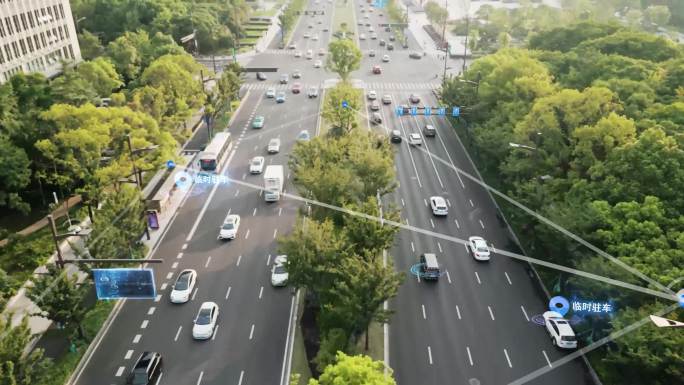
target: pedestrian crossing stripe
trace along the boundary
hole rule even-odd
[[[305,52],[310,49],[314,52],[314,56],[319,56],[318,52],[320,48],[315,48],[311,47],[309,48],[305,47],[298,50],[282,49],[284,50],[274,49],[269,49],[261,51],[256,55],[262,54],[275,55],[283,55],[294,56],[295,52],[298,51],[304,56]],[[407,54],[413,51],[401,49],[388,50],[382,46],[378,46],[378,49],[366,49],[362,50],[362,55],[367,56],[372,50],[377,54],[381,52],[387,51],[388,54]],[[326,52],[327,55],[327,49]]]
[[[357,88],[363,88],[369,90],[392,90],[396,91],[407,90],[431,90],[438,89],[441,85],[438,83],[419,82],[399,83],[390,83],[371,82],[363,84],[364,83],[357,84]],[[242,87],[243,89],[256,90],[266,90],[270,88],[274,88],[278,91],[288,90],[291,89],[291,84],[280,84],[258,83],[245,83]],[[319,88],[321,87],[321,83],[315,84],[310,84],[302,83],[302,89],[306,89],[311,86]]]

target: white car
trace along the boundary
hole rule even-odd
[[[469,248],[475,259],[481,261],[488,261],[490,258],[490,251],[488,246],[486,242],[482,237],[476,236],[470,236],[469,239]]]
[[[303,34],[303,38],[310,38],[310,34],[307,32]]]
[[[267,148],[267,152],[270,154],[274,154],[279,152],[280,144],[280,139],[278,138],[274,138],[269,141]]]
[[[314,68],[320,68],[322,65],[322,61],[320,60],[316,60],[314,63]]]
[[[546,328],[554,346],[565,349],[573,349],[577,348],[577,340],[574,332],[568,321],[562,317],[562,315],[557,312],[552,311],[548,311],[542,314],[543,316]]]
[[[302,56],[302,52],[298,50],[299,51],[295,51],[294,56],[296,58],[298,58]]]
[[[419,133],[410,133],[408,137],[408,143],[411,145],[421,145],[422,143],[422,139]]]
[[[211,338],[216,327],[219,313],[219,308],[217,304],[213,302],[203,302],[195,319],[192,331],[192,335],[194,339],[200,339],[205,340]]]
[[[368,92],[367,96],[368,100],[376,100],[377,98],[377,92],[373,90],[372,90]]]
[[[366,40],[366,35],[364,34],[360,34],[359,36],[359,40]]]
[[[172,290],[170,294],[170,301],[173,303],[184,303],[188,301],[196,283],[197,273],[194,269],[186,269],[181,271],[176,279],[175,283],[173,285]]]
[[[281,286],[286,286],[288,279],[288,273],[286,269],[287,261],[287,255],[280,255],[275,258],[274,264],[272,268],[271,281],[272,285],[276,287]]]
[[[326,50],[324,48],[320,48],[318,52],[319,57],[320,56],[324,56],[326,54]]]
[[[300,70],[294,70],[292,73],[292,77],[296,79],[300,79],[302,75]]]
[[[318,41],[319,38],[318,35],[313,35],[311,38],[311,40],[316,41]]]
[[[225,239],[235,239],[239,228],[240,222],[240,216],[235,214],[227,216],[224,221],[220,228],[220,233],[219,231],[218,239],[222,240]]]
[[[263,156],[257,156],[251,159],[250,163],[249,170],[251,174],[259,174],[263,172],[263,171],[265,160]]]
[[[390,59],[389,55],[383,55],[382,60],[384,62],[389,62],[390,60]]]
[[[433,196],[431,197],[430,198],[430,204],[433,214],[439,216],[446,216],[448,213],[448,208],[446,202],[444,198],[440,196]]]
[[[269,98],[274,98],[276,94],[276,91],[274,87],[271,87],[267,89],[266,93],[266,97]]]
[[[306,54],[306,58],[310,60],[313,59],[313,52],[310,48],[309,50],[307,50]]]

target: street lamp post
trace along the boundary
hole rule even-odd
[[[65,262],[63,258],[59,244],[59,240],[62,239],[73,236],[85,237],[89,235],[92,231],[92,229],[87,229],[76,232],[75,231],[67,233],[58,234],[53,216],[50,213],[47,217],[52,235],[53,241],[55,245],[57,256],[57,265],[60,269],[64,267]]]
[[[154,150],[160,146],[155,145],[139,149],[133,149],[132,146],[130,134],[127,134],[126,137],[129,151],[133,167],[134,174],[137,187],[140,193],[142,199],[142,176],[139,171],[135,162],[135,156],[137,153]],[[147,220],[145,220],[145,229],[146,239],[150,241],[150,235]],[[144,217],[144,211],[143,214]]]

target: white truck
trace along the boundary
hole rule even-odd
[[[268,165],[264,173],[264,198],[266,202],[276,201],[280,200],[280,197],[283,190],[284,182],[284,174],[282,165]]]

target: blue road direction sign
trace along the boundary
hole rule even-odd
[[[156,288],[154,282],[153,269],[114,268],[113,268],[111,269],[92,269],[93,273],[97,295],[98,299],[118,299],[122,298],[137,299],[153,299],[156,295]]]
[[[373,5],[376,8],[384,8],[385,6],[387,1],[385,0],[374,0]]]
[[[172,160],[168,160],[166,163],[167,168],[170,169],[174,169],[176,166],[175,162]]]
[[[458,117],[460,114],[460,108],[455,106],[453,107],[452,108],[452,117]]]
[[[343,100],[342,103],[342,108],[346,108],[345,109],[349,107],[349,105],[347,101],[345,100]]]

